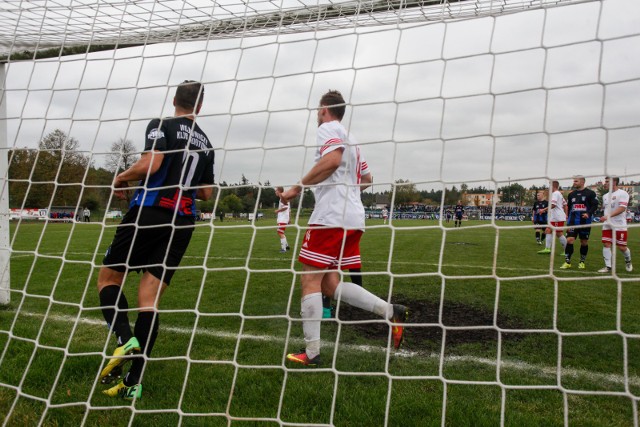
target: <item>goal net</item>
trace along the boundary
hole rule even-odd
[[[549,199],[549,180],[558,180],[566,197],[577,174],[603,199],[605,176],[617,176],[630,197],[627,241],[633,261],[640,253],[637,199],[640,189],[640,3],[635,0],[234,1],[182,1],[28,2],[8,0],[0,7],[0,341],[0,422],[4,425],[419,425],[639,425],[640,367],[640,282],[614,244],[611,273],[603,274],[602,223],[594,222],[586,248],[576,238],[571,267],[562,270],[564,250],[554,234],[537,234],[553,240],[550,254],[540,254],[530,210],[539,189]],[[196,228],[188,250],[159,306],[160,332],[143,374],[144,394],[133,402],[107,397],[98,377],[117,345],[102,315],[96,285],[103,256],[128,205],[112,196],[113,177],[140,157],[149,120],[172,116],[175,88],[186,79],[203,82],[206,95],[197,121],[215,148],[215,189],[212,201],[198,202]],[[334,317],[322,320],[322,365],[314,370],[291,365],[284,356],[304,346],[300,308],[300,263],[296,260],[314,203],[311,191],[295,203],[286,233],[291,250],[280,252],[274,187],[295,185],[314,164],[318,100],[329,89],[338,89],[346,99],[345,127],[357,138],[375,181],[362,195],[367,217],[362,243],[362,272],[341,272],[344,281],[362,279],[365,288],[387,301],[410,307],[403,348],[394,351],[389,321],[334,301]],[[129,302],[129,319],[136,321],[139,274],[131,272],[121,287]],[[465,206],[461,224],[454,212],[456,204]]]

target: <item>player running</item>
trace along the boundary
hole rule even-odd
[[[567,240],[563,233],[562,227],[564,226],[567,216],[567,203],[559,189],[559,181],[552,181],[551,187],[552,189],[550,206],[547,206],[546,211],[548,214],[549,225],[545,230],[545,234],[552,234],[552,226],[555,230],[555,233],[562,246],[564,251],[567,244]],[[539,254],[550,254],[553,239],[549,235],[545,239],[545,249],[537,252]]]
[[[175,117],[151,120],[147,127],[144,153],[136,163],[116,177],[113,183],[114,195],[121,199],[125,198],[124,190],[130,181],[140,181],[131,203],[129,210],[116,230],[115,236],[105,255],[98,277],[99,299],[104,318],[117,338],[118,346],[100,374],[100,380],[105,385],[119,379],[115,386],[103,392],[108,396],[129,399],[140,399],[142,391],[141,383],[145,360],[142,356],[131,358],[125,357],[140,353],[150,357],[158,333],[159,325],[158,305],[190,242],[195,223],[195,199],[207,200],[211,197],[214,178],[214,151],[205,134],[194,121],[201,108],[204,89],[200,82],[186,81],[178,86],[174,99]],[[139,285],[137,299],[139,310],[133,334],[129,325],[127,299],[121,289],[126,273],[133,271],[143,271]],[[132,365],[124,380],[119,380],[124,364],[132,359]]]
[[[534,202],[532,209],[532,221],[535,227],[535,234],[536,240],[538,245],[542,245],[546,238],[545,228],[548,223],[548,201],[544,199],[544,192],[540,191],[536,193],[536,199]]]
[[[631,253],[627,245],[627,236],[628,238],[626,215],[627,208],[629,201],[629,194],[618,187],[620,178],[616,177],[610,178],[606,176],[604,184],[606,189],[611,189],[603,197],[604,214],[599,220],[604,223],[602,231],[603,255],[605,266],[597,272],[601,273],[610,273],[612,270],[612,251],[611,247],[614,240],[618,248],[623,254],[625,262],[625,268],[627,272],[633,272],[633,267],[631,261]]]
[[[588,251],[588,244],[591,228],[592,219],[598,207],[598,203],[597,196],[595,192],[585,187],[585,178],[582,176],[576,176],[573,180],[573,186],[574,190],[568,195],[568,214],[567,225],[570,227],[567,233],[567,244],[565,250],[565,262],[559,269],[567,269],[571,268],[571,260],[574,250],[574,242],[577,236],[581,241],[580,251],[580,261],[578,265],[578,269],[586,269],[585,262]]]
[[[280,238],[280,244],[281,246],[280,253],[286,253],[290,248],[285,234],[285,230],[290,221],[290,203],[285,203],[279,199],[279,204],[278,209],[274,211],[277,215],[277,226],[278,224],[277,233]],[[276,188],[275,194],[279,198],[284,191],[283,187],[280,186]]]
[[[462,204],[462,201],[459,200],[457,204],[454,209],[454,213],[455,217],[454,226],[457,227],[461,227],[463,215],[464,213],[464,208]]]
[[[361,267],[359,242],[364,228],[364,208],[362,204],[359,183],[363,165],[360,156],[360,149],[352,134],[340,123],[345,113],[345,102],[339,91],[329,91],[321,97],[318,113],[317,147],[314,165],[299,183],[282,194],[283,201],[287,202],[300,194],[304,186],[316,186],[316,205],[310,219],[298,260],[303,264],[303,272],[300,276],[302,288],[301,297],[301,314],[306,348],[286,356],[288,361],[314,367],[320,365],[320,334],[322,314],[322,294],[333,297],[356,307],[375,313],[392,322],[393,347],[400,348],[405,331],[402,323],[407,322],[408,309],[401,305],[388,303],[365,289],[350,282],[342,282],[338,269]]]

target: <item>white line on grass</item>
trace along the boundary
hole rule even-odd
[[[627,384],[633,387],[640,387],[640,377],[630,375],[626,381],[623,375],[601,373],[573,368],[560,368],[562,378],[584,379],[597,383],[607,383],[617,385]],[[427,354],[413,351],[401,350],[393,353],[397,356],[409,358],[422,357],[438,360],[442,358],[445,364],[464,363],[473,363],[494,368],[498,365],[495,359],[467,356],[460,356],[452,355],[443,357],[438,353]],[[523,372],[527,371],[541,377],[554,378],[558,376],[558,368],[551,366],[537,365],[515,360],[501,359],[501,369],[510,369]],[[220,331],[216,331],[205,328],[197,328],[195,334],[233,340],[242,339],[270,342],[286,342],[284,337],[265,335],[242,334]],[[386,353],[387,348],[381,346],[340,344],[340,346],[350,351],[359,351],[373,353]],[[163,332],[191,335],[194,331],[190,328],[162,326]],[[46,319],[58,322],[76,322],[76,317],[67,315],[49,315]],[[88,325],[94,325],[106,327],[106,322],[97,319],[81,318],[77,322]],[[43,318],[45,314],[29,312],[20,312],[23,316]],[[302,344],[304,340],[296,338],[290,338],[290,342],[297,344]],[[326,347],[334,347],[336,343],[323,341],[322,345]]]

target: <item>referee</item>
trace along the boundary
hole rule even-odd
[[[195,225],[195,199],[207,200],[211,197],[214,180],[214,152],[211,144],[194,119],[201,109],[204,89],[200,82],[184,81],[177,88],[173,101],[175,117],[151,120],[147,126],[145,148],[139,160],[127,170],[116,176],[113,184],[115,196],[123,200],[130,181],[139,181],[128,211],[117,228],[114,238],[105,255],[98,279],[98,289],[101,307],[105,320],[117,338],[117,348],[100,375],[102,384],[118,383],[103,392],[109,396],[129,399],[140,398],[142,391],[141,379],[145,361],[142,356],[131,358],[125,357],[143,352],[149,357],[158,333],[159,319],[158,308],[161,296],[167,287],[189,244]],[[142,272],[138,290],[138,314],[133,334],[129,324],[127,299],[121,288],[125,275],[132,270]],[[120,379],[124,364],[130,360],[134,361],[124,380]]]

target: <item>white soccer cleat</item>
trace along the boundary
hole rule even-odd
[[[596,271],[599,273],[611,273],[612,270],[611,267],[606,267],[606,266]]]
[[[633,271],[633,267],[631,262],[630,261],[625,263],[625,268],[627,272],[631,272]]]

